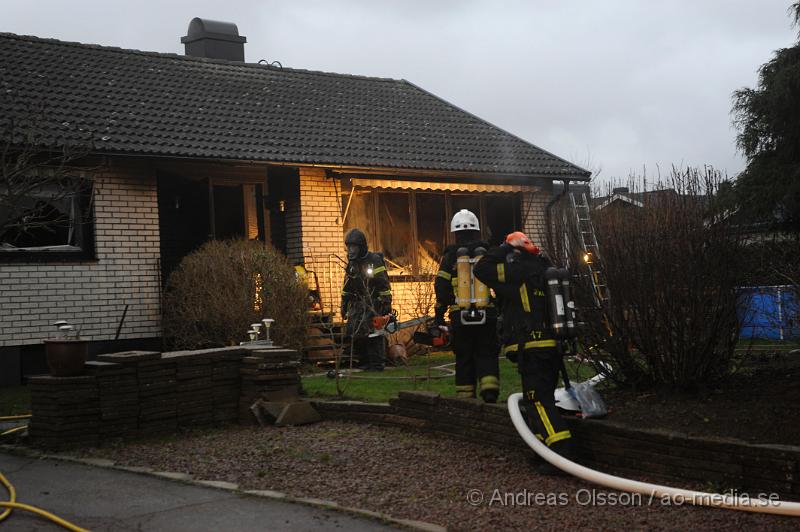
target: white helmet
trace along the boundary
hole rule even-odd
[[[480,230],[479,221],[476,215],[467,209],[462,209],[453,216],[450,227],[450,232],[455,232],[465,230],[471,230],[478,231]]]

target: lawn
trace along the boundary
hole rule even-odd
[[[453,371],[455,358],[452,352],[445,353],[411,358],[408,366],[396,367],[387,367],[384,372],[361,372],[353,374],[351,378],[344,377],[340,379],[339,385],[342,395],[338,394],[336,380],[327,377],[325,371],[320,370],[312,375],[306,375],[303,380],[303,387],[309,397],[320,398],[338,398],[371,402],[386,402],[403,390],[422,390],[438,392],[443,395],[455,396],[454,376],[428,380],[424,377],[430,372],[431,376],[444,375],[444,372],[431,369],[437,366],[447,365]],[[520,391],[520,379],[515,365],[504,358],[500,358],[500,382],[501,390],[500,401],[505,401],[510,394]],[[579,366],[568,360],[567,367],[571,378],[579,374],[581,381],[594,375],[592,368],[584,364]]]
[[[29,388],[25,386],[15,386],[13,387],[0,387],[0,416],[4,416],[25,414],[30,412],[30,395]]]
[[[355,374],[353,378],[340,380],[340,387],[343,392],[342,398],[372,402],[387,402],[389,398],[394,397],[402,390],[428,390],[451,396],[455,395],[454,376],[447,376],[447,372],[432,368],[445,365],[453,372],[454,368],[455,356],[450,352],[427,356],[412,357],[408,366],[396,367],[388,367],[383,373],[362,372]],[[30,412],[30,392],[27,386],[0,387],[0,416],[15,415]],[[336,380],[328,378],[326,369],[317,369],[315,373],[304,375],[303,386],[309,397],[338,398]],[[505,401],[509,394],[520,391],[520,380],[515,365],[501,357],[500,364],[501,401]],[[568,372],[573,379],[578,374],[581,381],[594,375],[591,367],[584,364],[579,366],[567,360]],[[428,375],[444,377],[428,380],[424,377]]]

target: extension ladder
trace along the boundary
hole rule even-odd
[[[595,230],[590,215],[590,206],[586,194],[582,191],[577,199],[575,192],[569,192],[570,199],[576,222],[576,230],[581,248],[584,255],[584,261],[593,290],[593,297],[597,308],[604,308],[609,299],[609,292],[602,269],[598,244]]]

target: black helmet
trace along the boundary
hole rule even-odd
[[[365,257],[368,251],[367,240],[365,235],[361,230],[354,228],[348,232],[345,238],[345,243],[348,253],[348,260],[357,260]]]

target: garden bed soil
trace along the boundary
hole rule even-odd
[[[508,450],[394,428],[347,422],[327,421],[305,427],[230,427],[121,446],[86,450],[85,456],[110,458],[125,466],[149,466],[157,470],[187,473],[198,479],[229,481],[246,490],[276,490],[295,496],[332,500],[342,505],[387,513],[393,517],[427,521],[455,530],[561,529],[716,530],[768,529],[773,530],[796,530],[796,519],[690,506],[670,506],[644,496],[637,499],[569,477],[545,477],[536,473],[526,452]]]
[[[739,439],[750,443],[800,445],[800,364],[781,364],[777,368],[773,363],[736,373],[723,383],[703,393],[647,392],[637,392],[629,390],[606,389],[600,391],[611,410],[610,419],[634,428],[658,429],[678,432],[694,436]]]

